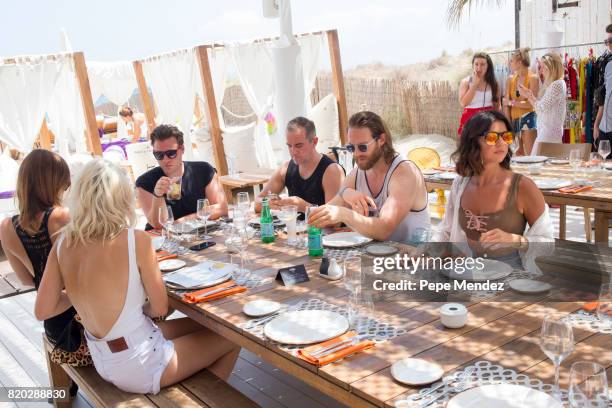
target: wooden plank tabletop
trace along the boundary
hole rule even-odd
[[[255,185],[264,184],[267,182],[272,174],[273,170],[266,170],[262,169],[255,173],[240,173],[237,175],[232,176],[228,175],[220,176],[219,179],[222,185],[227,186],[234,188],[243,188]]]
[[[506,292],[495,296],[495,302],[472,301],[464,303],[470,312],[468,324],[460,329],[445,329],[439,321],[438,310],[442,303],[413,301],[398,295],[392,296],[384,303],[376,303],[375,318],[405,329],[406,333],[391,340],[379,343],[373,348],[321,368],[309,364],[264,338],[242,329],[240,324],[250,319],[241,312],[245,302],[257,299],[275,300],[289,305],[312,297],[337,305],[345,306],[348,294],[341,281],[328,281],[317,276],[320,260],[308,257],[305,250],[288,247],[281,236],[274,244],[264,244],[252,239],[248,251],[252,264],[249,268],[267,279],[264,284],[241,294],[198,304],[186,304],[176,295],[170,292],[172,306],[270,363],[297,377],[342,403],[352,407],[390,407],[399,398],[418,392],[419,388],[400,384],[391,377],[390,365],[402,358],[417,357],[437,362],[448,374],[476,361],[484,359],[550,383],[550,363],[539,348],[537,341],[543,316],[552,311],[575,312],[583,305],[578,302],[558,302],[559,296],[555,292],[529,297]],[[607,368],[612,366],[612,353],[602,345],[612,337],[581,329],[576,331],[576,358],[596,360]],[[311,281],[291,287],[281,286],[273,280],[277,268],[304,263]],[[215,236],[218,245],[183,258],[191,263],[206,259],[229,261],[221,236]],[[562,377],[562,385],[567,386],[567,372]],[[568,371],[570,366],[564,362],[563,370]]]

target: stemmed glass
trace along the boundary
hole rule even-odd
[[[600,140],[598,150],[598,152],[602,157],[604,161],[605,162],[608,156],[611,152],[611,148],[610,141],[608,140]]]
[[[559,393],[559,382],[560,366],[562,361],[571,354],[574,348],[574,339],[572,325],[560,314],[546,315],[541,328],[540,337],[540,347],[547,357],[551,359],[555,367],[555,391]]]
[[[520,134],[514,134],[513,136],[513,140],[509,147],[513,154],[513,156],[515,156],[520,147]]]
[[[597,315],[601,322],[608,327],[612,328],[612,284],[603,284],[600,289],[600,293],[599,298],[597,309]]]
[[[249,237],[246,228],[233,227],[230,231],[225,243],[228,248],[231,252],[233,250],[238,252],[240,256],[241,266],[236,275],[236,281],[247,281],[251,271],[245,268],[245,258],[246,252],[248,245]]]
[[[581,163],[582,159],[580,150],[575,149],[570,151],[569,160],[569,164],[571,165],[572,169],[572,173],[573,182],[575,183],[576,178],[576,174]]]
[[[165,250],[172,251],[176,249],[176,247],[172,239],[172,227],[174,223],[174,217],[172,208],[166,205],[159,208],[158,218],[159,222],[162,226],[162,231],[163,243],[161,248]]]
[[[204,223],[205,232],[203,237],[204,241],[212,238],[207,233],[207,222],[210,217],[212,213],[211,206],[208,199],[198,199],[197,204],[197,215],[200,221]]]
[[[606,371],[600,364],[583,361],[572,364],[570,372],[569,401],[571,408],[609,408],[608,386]]]

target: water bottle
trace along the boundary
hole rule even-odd
[[[260,227],[261,239],[263,243],[271,243],[275,241],[273,221],[269,205],[268,198],[263,198],[262,203],[262,208],[260,220]]]
[[[323,256],[322,235],[321,230],[313,225],[308,224],[308,230],[307,228],[308,236],[308,252],[309,256],[314,257],[319,257]],[[316,206],[308,206],[306,213],[306,222],[308,220],[310,213]]]

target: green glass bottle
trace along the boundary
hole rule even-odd
[[[319,257],[323,256],[322,235],[321,229],[309,224],[307,229],[308,235],[308,252],[309,256],[314,257]],[[317,206],[311,206],[307,208],[306,215],[306,221],[308,221],[308,217],[311,209],[315,208]]]
[[[260,227],[261,239],[263,243],[271,243],[275,241],[274,228],[273,224],[273,220],[270,209],[268,199],[263,197],[262,204],[262,208],[260,220]]]

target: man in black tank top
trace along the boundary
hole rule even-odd
[[[283,205],[296,205],[299,212],[304,212],[307,204],[322,205],[329,201],[336,195],[344,180],[344,171],[341,166],[327,156],[317,152],[316,147],[318,140],[316,136],[314,123],[305,117],[297,117],[288,123],[286,131],[286,140],[291,159],[280,166],[273,174],[256,200],[256,210],[259,211],[261,207],[261,199],[268,194],[279,194],[286,186],[289,197],[270,201],[271,208],[278,208]]]

